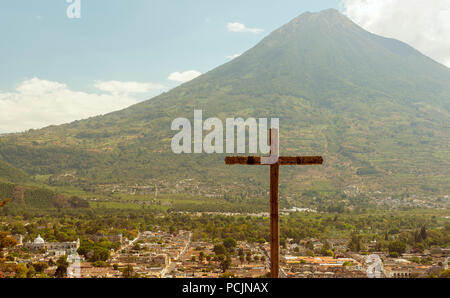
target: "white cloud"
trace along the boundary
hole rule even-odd
[[[415,0],[342,0],[341,3],[344,11],[353,21],[367,30],[376,34],[400,40],[409,44],[434,59],[450,67],[450,0],[435,0],[431,1]]]
[[[53,93],[58,92],[67,88],[67,85],[60,83],[51,81],[41,80],[36,77],[30,80],[27,80],[18,85],[16,89],[20,94],[27,95],[34,95],[39,96],[43,94]]]
[[[114,94],[120,94],[141,93],[145,93],[151,90],[161,90],[166,88],[165,86],[158,84],[147,83],[133,82],[109,81],[98,81],[95,85],[96,88],[102,91],[108,92]]]
[[[0,92],[0,133],[24,131],[33,128],[39,128],[51,125],[56,125],[107,113],[125,108],[139,101],[127,94],[129,93],[144,93],[152,88],[153,84],[147,84],[128,82],[119,82],[111,83],[105,82],[95,84],[100,90],[110,92],[105,94],[88,93],[70,90],[66,84],[44,80],[35,77],[29,80],[26,80],[19,84],[14,92]]]
[[[228,59],[232,59],[231,60],[236,58],[242,55],[241,53],[238,53],[233,55],[227,56]]]
[[[237,23],[228,23],[227,26],[228,31],[233,32],[237,32],[241,33],[245,32],[249,33],[253,33],[257,34],[262,32],[264,31],[263,29],[253,28],[249,28],[244,25],[244,24],[239,23],[235,22]]]
[[[168,79],[173,81],[182,82],[186,82],[194,79],[201,75],[202,73],[198,71],[194,70],[188,70],[190,71],[180,72],[175,72],[169,75]]]

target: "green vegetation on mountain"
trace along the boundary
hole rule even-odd
[[[157,188],[154,192],[179,193],[187,192],[199,196],[216,196],[237,195],[247,198],[265,197],[268,186],[268,169],[261,167],[231,167],[223,164],[224,155],[193,154],[176,156],[170,149],[171,138],[176,132],[170,130],[172,119],[183,117],[193,120],[193,109],[202,109],[204,119],[214,116],[223,119],[231,117],[279,117],[281,127],[280,148],[283,155],[323,155],[326,163],[321,167],[284,167],[281,171],[281,196],[295,201],[311,193],[332,197],[347,187],[356,185],[361,192],[447,194],[450,190],[449,118],[450,96],[450,70],[401,42],[372,34],[364,30],[333,9],[318,13],[305,13],[269,35],[257,45],[236,59],[166,93],[121,111],[80,121],[0,138],[0,158],[33,176],[44,177],[42,181],[51,185],[65,185],[78,186],[91,191],[99,191],[101,185],[144,185]],[[193,179],[191,190],[182,189],[182,181]]]
[[[28,209],[35,209],[42,210],[46,209],[79,208],[89,208],[89,203],[84,199],[74,196],[69,197],[64,195],[59,194],[56,192],[47,188],[35,186],[26,186],[18,184],[9,183],[0,181],[0,200],[7,198],[8,206],[6,207],[20,210],[24,211]]]
[[[9,164],[5,162],[0,160],[0,179],[5,181],[21,183],[25,182],[29,182],[31,180],[29,176],[24,172],[21,170],[15,168]]]

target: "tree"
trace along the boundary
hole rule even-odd
[[[17,241],[7,233],[5,232],[0,232],[0,250],[2,250],[4,248],[13,247],[17,245]]]
[[[264,238],[260,238],[257,242],[260,244],[262,244],[266,243],[266,240]]]
[[[133,266],[129,264],[125,267],[125,268],[122,275],[124,279],[125,278],[133,278],[135,277],[134,270]]]
[[[450,269],[442,271],[439,275],[439,278],[450,278]]]
[[[395,253],[399,254],[397,255],[399,256],[404,253],[406,249],[406,245],[404,242],[400,241],[396,240],[398,241],[393,241],[389,243],[388,249],[390,254]]]
[[[27,277],[28,268],[27,267],[25,264],[18,264],[15,269],[15,277],[18,278],[22,278],[22,279]]]
[[[377,241],[375,246],[375,250],[378,251],[384,251],[382,250],[386,249],[387,245],[387,242],[383,240],[379,240],[381,241]]]
[[[325,256],[334,256],[334,252],[331,249],[331,247],[328,241],[325,240],[324,245],[323,245],[321,250],[321,254]]]
[[[13,225],[11,230],[11,234],[19,234],[23,235],[27,233],[27,231],[24,225],[20,223],[17,223]]]
[[[245,256],[244,255],[240,255],[239,258],[240,262],[243,264],[245,260]]]
[[[2,207],[6,205],[10,200],[11,199],[6,198],[8,199],[6,199],[2,201],[0,201],[0,207]]]
[[[233,238],[229,237],[225,239],[224,238],[223,243],[224,247],[229,251],[233,251],[237,244],[237,241]]]
[[[45,262],[36,262],[38,263],[33,263],[33,266],[36,272],[39,273],[43,273],[45,269],[47,269],[49,267],[47,263]]]
[[[224,255],[226,253],[226,249],[224,245],[223,244],[219,244],[214,246],[213,251],[214,251],[216,255]]]
[[[248,261],[250,263],[252,260],[252,256],[249,252],[246,256],[247,263]]]
[[[90,206],[88,201],[78,197],[74,196],[72,196],[69,200],[70,206],[73,208],[89,208]]]
[[[419,231],[415,230],[417,231],[414,231],[414,242],[419,243],[417,242],[422,242],[423,240]]]
[[[421,236],[422,240],[426,240],[427,238],[427,234],[426,227],[424,226],[422,226],[420,233],[420,238]]]
[[[329,249],[327,250],[323,253],[323,255],[333,257],[335,257],[335,254],[333,250]]]
[[[91,264],[95,267],[101,268],[102,267],[109,267],[109,264],[103,261],[99,261],[101,260],[97,261]]]
[[[220,268],[221,268],[223,273],[224,273],[228,270],[232,263],[231,258],[232,257],[228,256],[226,258],[222,260],[220,264]]]
[[[389,253],[389,257],[394,258],[398,258],[400,256],[398,252],[394,251]]]
[[[358,252],[362,250],[363,250],[362,240],[360,235],[358,235],[355,233],[353,233],[352,236],[351,240],[348,246],[349,250],[354,252]]]
[[[239,248],[238,253],[239,256],[244,256],[245,255],[244,252],[243,248]]]
[[[65,278],[67,275],[67,271],[69,264],[67,261],[67,256],[64,255],[59,258],[56,263],[57,267],[56,271],[55,272],[55,277],[60,278]]]
[[[28,278],[33,278],[35,276],[36,272],[35,267],[34,269],[33,265],[30,265],[28,268],[28,270],[26,276]]]
[[[96,244],[95,244],[88,242],[83,242],[78,250],[79,254],[84,256],[91,262],[102,261],[106,261],[109,259],[110,255],[110,248],[114,248],[111,242],[103,242]]]

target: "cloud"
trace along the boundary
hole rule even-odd
[[[167,88],[160,84],[147,83],[133,82],[109,81],[98,81],[95,85],[96,88],[102,91],[108,92],[114,94],[120,94],[145,93],[151,90],[161,90]]]
[[[198,71],[194,70],[188,70],[190,71],[180,72],[175,72],[169,75],[168,79],[172,81],[182,82],[186,82],[194,79],[201,75],[202,73]]]
[[[264,31],[263,29],[253,28],[247,28],[244,24],[238,23],[228,23],[227,26],[228,31],[233,32],[237,32],[242,33],[244,32],[257,34],[262,32]]]
[[[450,0],[435,0],[431,1],[415,0],[342,0],[341,3],[342,8],[346,15],[356,23],[365,29],[376,34],[400,40],[409,44],[437,61],[450,67]]]
[[[51,125],[56,125],[107,113],[125,108],[138,102],[139,101],[127,94],[131,93],[144,93],[156,85],[142,83],[124,82],[99,82],[95,85],[101,90],[109,93],[103,94],[89,93],[70,90],[67,85],[62,83],[44,80],[35,77],[24,81],[19,84],[14,92],[0,92],[0,133],[15,132],[24,131],[33,128],[39,128]]]
[[[232,59],[231,60],[236,58],[242,55],[241,53],[238,53],[233,55],[227,56],[228,59]]]

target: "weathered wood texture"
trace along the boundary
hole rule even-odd
[[[279,183],[279,164],[274,164],[276,165],[271,165],[270,172],[270,239],[271,248],[270,253],[271,257],[270,261],[271,265],[271,278],[279,278],[279,251],[280,247],[279,232],[279,189],[278,191]]]
[[[286,156],[280,156],[278,164],[281,165],[319,165],[323,164],[323,158],[320,156],[301,156],[297,157],[293,156],[292,157]],[[233,156],[224,158],[227,165],[233,165],[237,164],[242,165],[261,165],[261,157],[257,156]]]

